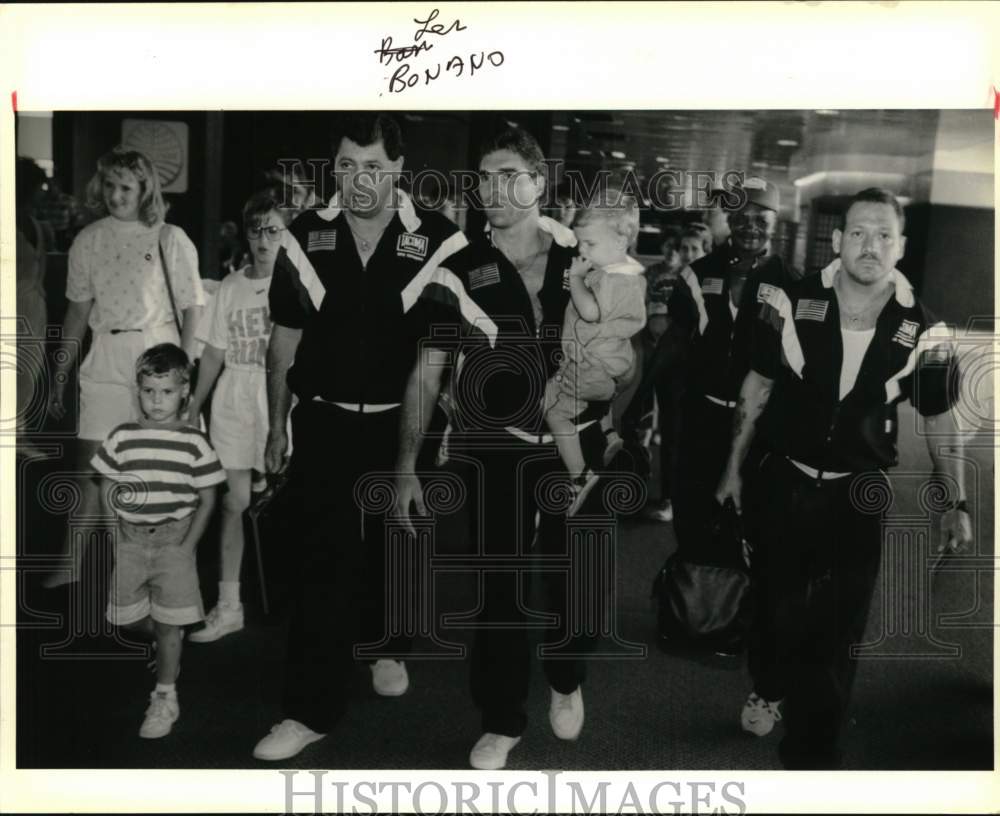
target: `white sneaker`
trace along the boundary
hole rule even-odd
[[[409,684],[407,671],[403,662],[390,659],[380,659],[371,665],[373,690],[379,695],[391,697],[400,696],[406,692]]]
[[[765,736],[773,730],[775,723],[781,720],[782,716],[779,707],[782,701],[766,701],[755,693],[751,693],[748,698],[741,712],[741,725],[744,730],[761,737]]]
[[[287,759],[296,755],[309,745],[325,737],[327,735],[314,732],[296,720],[286,719],[279,724],[273,726],[270,733],[258,742],[253,752],[254,758],[267,761],[275,761]]]
[[[244,629],[244,614],[242,604],[232,606],[220,601],[206,616],[204,628],[196,631],[190,635],[189,641],[193,643],[205,643],[214,641],[230,633]]]
[[[487,732],[477,742],[471,751],[469,760],[471,767],[480,770],[497,770],[505,768],[508,754],[520,741],[521,737],[513,737]]]
[[[552,689],[549,713],[549,718],[554,734],[559,738],[565,740],[575,740],[581,732],[584,722],[584,708],[582,698],[582,691],[580,686],[570,694],[564,695]]]
[[[150,696],[150,704],[145,713],[145,718],[139,731],[140,738],[152,739],[164,737],[170,733],[173,724],[179,717],[179,705],[176,695],[168,695],[164,692],[153,691]]]

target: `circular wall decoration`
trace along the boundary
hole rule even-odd
[[[151,159],[157,169],[162,187],[166,189],[179,180],[184,173],[186,160],[186,124],[152,120],[126,120],[123,124],[123,144],[126,148],[141,151]]]

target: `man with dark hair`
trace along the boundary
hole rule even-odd
[[[758,599],[757,637],[752,642],[750,666],[754,687],[740,715],[743,729],[764,737],[782,717],[781,702],[788,700],[787,730],[778,750],[786,768],[834,768],[840,763],[839,740],[856,664],[850,650],[861,642],[881,559],[881,508],[868,506],[871,495],[892,497],[884,470],[896,464],[897,404],[908,397],[921,417],[929,451],[951,509],[947,531],[957,548],[969,543],[972,533],[965,499],[962,442],[952,414],[957,368],[949,330],[930,316],[895,265],[905,250],[902,210],[892,193],[873,187],[855,195],[846,212],[842,228],[833,230],[833,250],[840,256],[821,272],[785,287],[762,290],[756,315],[751,367],[743,383],[733,423],[732,450],[715,498],[741,503],[741,469],[757,427],[767,453],[755,478],[760,530],[753,561]]]
[[[383,696],[401,696],[409,685],[402,660],[409,650],[409,638],[390,636],[400,628],[385,610],[399,606],[385,603],[385,529],[382,518],[364,514],[355,497],[355,485],[367,474],[391,471],[397,455],[400,404],[419,340],[428,331],[406,294],[411,286],[468,242],[453,224],[437,213],[417,214],[409,197],[395,186],[394,179],[403,166],[402,141],[396,121],[383,114],[370,114],[345,122],[344,134],[335,145],[335,168],[340,188],[324,209],[303,211],[282,235],[269,295],[273,326],[267,357],[269,432],[264,463],[271,474],[282,469],[289,444],[285,429],[293,393],[299,400],[291,415],[294,444],[290,480],[302,502],[301,578],[294,599],[289,635],[283,708],[285,719],[256,745],[255,758],[274,761],[290,758],[331,730],[345,710],[354,668],[354,650],[357,643],[378,644],[385,657],[372,664],[372,687]]]
[[[483,571],[481,603],[471,661],[471,693],[481,712],[483,734],[470,753],[470,765],[481,770],[501,769],[525,729],[530,657],[524,600],[532,574],[520,566],[534,557],[567,555],[565,515],[542,501],[543,484],[562,469],[555,445],[545,426],[542,400],[547,380],[555,373],[559,359],[562,320],[570,297],[568,275],[576,250],[573,232],[539,213],[545,190],[541,149],[528,132],[513,128],[488,141],[480,162],[480,191],[489,229],[427,278],[411,296],[442,305],[441,322],[451,327],[451,342],[442,334],[430,345],[445,349],[458,360],[451,398],[457,413],[449,450],[475,463],[480,481],[470,493],[480,500],[474,512],[481,539],[473,543],[474,551],[501,564]],[[551,690],[549,718],[556,737],[575,740],[584,724],[581,651],[586,647],[567,620],[569,583],[564,572],[541,571],[547,612],[554,614],[561,628],[546,630],[545,641],[561,646],[543,665]],[[409,516],[411,503],[423,513],[422,488],[414,469],[441,381],[440,350],[427,347],[413,372],[405,398],[397,484],[399,514]],[[597,421],[608,409],[594,404],[577,422],[585,455],[601,457],[605,438]]]

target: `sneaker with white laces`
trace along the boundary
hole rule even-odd
[[[390,659],[380,659],[370,666],[372,673],[372,683],[374,691],[381,696],[395,697],[400,696],[406,692],[409,684],[407,671],[404,662]]]
[[[479,770],[499,770],[505,767],[508,754],[520,741],[521,737],[513,737],[487,732],[477,742],[470,753],[469,761],[472,768]]]
[[[584,707],[582,699],[582,691],[579,687],[569,694],[562,694],[553,689],[551,691],[551,699],[549,711],[549,719],[554,733],[559,739],[568,740],[575,740],[581,732],[584,722]]]
[[[291,758],[299,753],[307,746],[325,737],[327,735],[315,732],[296,720],[286,719],[280,723],[273,726],[270,733],[258,742],[253,751],[254,758],[267,761],[277,761]]]
[[[570,483],[574,496],[573,502],[567,510],[566,515],[571,517],[578,513],[592,489],[596,485],[600,478],[593,470],[588,470],[579,476],[572,479]]]
[[[220,601],[206,616],[204,628],[196,631],[190,635],[189,640],[193,643],[205,643],[214,641],[226,635],[244,629],[244,614],[242,604],[233,606]]]
[[[773,730],[775,723],[781,720],[782,716],[779,707],[783,700],[768,701],[760,697],[755,693],[751,693],[748,698],[741,712],[741,725],[743,730],[761,737],[767,735]]]
[[[168,695],[167,693],[154,691],[150,696],[150,704],[145,713],[145,717],[139,732],[140,738],[151,739],[160,738],[169,734],[173,724],[179,717],[179,705],[176,695]]]

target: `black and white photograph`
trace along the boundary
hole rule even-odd
[[[258,103],[246,103],[258,72],[303,76],[303,70],[247,50],[231,105],[208,72],[206,98],[184,103],[152,73],[148,98],[106,88],[88,104],[12,88],[3,141],[3,525],[4,772],[58,780],[137,780],[129,795],[64,793],[61,806],[12,795],[12,810],[225,810],[228,800],[272,812],[757,812],[775,806],[771,786],[796,790],[802,812],[829,807],[809,794],[867,778],[886,796],[877,809],[920,807],[899,779],[952,771],[983,804],[995,769],[995,128],[1000,96],[973,104],[846,104],[819,93],[812,104],[747,104],[745,94],[690,96],[699,72],[677,66],[662,94],[614,94],[626,75],[613,58],[591,104],[554,58],[539,105],[509,30],[575,10],[596,25],[594,5],[556,2],[497,25],[481,4],[375,4],[377,22],[345,17],[329,62],[350,71],[343,44],[356,25],[371,92],[278,100],[270,77]],[[221,776],[213,797],[142,801],[142,779],[164,771],[180,786]],[[700,4],[622,4],[667,44],[670,15]],[[748,36],[742,58],[751,62],[774,44]],[[304,62],[323,61],[304,33]],[[600,60],[579,70],[597,83]],[[742,3],[738,15],[779,5]]]

